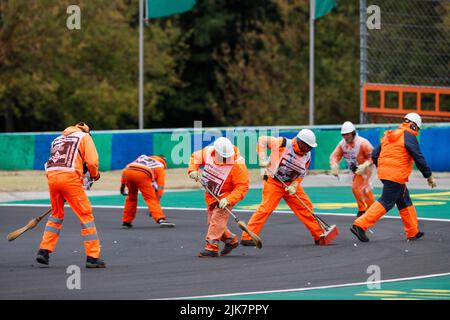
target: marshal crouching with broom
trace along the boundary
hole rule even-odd
[[[120,192],[122,195],[127,196],[123,211],[122,226],[125,228],[133,228],[132,222],[135,218],[138,204],[138,192],[140,191],[147,205],[150,217],[163,228],[172,228],[176,226],[173,222],[167,221],[162,209],[160,202],[164,192],[167,163],[166,159],[163,155],[155,156],[141,155],[135,160],[126,166],[122,173]],[[128,194],[124,192],[126,186],[128,189]]]
[[[51,144],[51,155],[45,166],[46,173],[48,180],[52,213],[48,219],[36,259],[39,263],[49,265],[49,253],[53,252],[56,247],[64,218],[64,204],[66,200],[81,222],[81,232],[87,257],[86,268],[104,268],[105,264],[100,257],[100,242],[98,237],[91,206],[83,187],[83,178],[88,172],[93,180],[97,181],[100,177],[98,169],[98,153],[89,132],[89,127],[82,122],[65,129]]]
[[[264,177],[262,200],[260,205],[250,219],[248,223],[248,229],[258,235],[262,229],[267,219],[276,208],[281,200],[284,199],[290,208],[305,225],[309,230],[314,240],[316,245],[325,245],[329,243],[324,239],[325,231],[312,211],[313,206],[308,196],[300,185],[307,172],[311,159],[311,150],[317,146],[315,135],[310,129],[303,129],[292,139],[288,139],[284,137],[277,137],[261,136],[258,140],[257,150],[260,166],[267,169],[267,173]],[[253,242],[247,233],[243,231],[241,241],[242,246],[254,246]],[[267,147],[271,150],[270,158],[267,158]]]
[[[201,182],[213,195],[206,192],[205,196],[208,212],[208,231],[206,237],[206,245],[204,250],[197,255],[200,257],[217,257],[219,254],[219,241],[226,243],[220,255],[227,255],[238,246],[238,237],[230,231],[227,226],[229,215],[227,208],[231,210],[233,206],[244,198],[248,191],[249,185],[248,171],[244,160],[237,147],[233,145],[229,139],[222,137],[214,141],[214,146],[208,146],[192,154],[190,159],[188,173],[190,178]],[[201,177],[199,177],[198,171],[201,165],[204,169]]]

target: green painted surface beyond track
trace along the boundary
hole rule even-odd
[[[329,288],[306,290],[301,290],[285,292],[255,293],[229,296],[206,298],[204,299],[215,299],[219,300],[223,299],[250,300],[324,300],[388,300],[392,299],[397,300],[405,299],[412,300],[450,300],[450,276],[439,276],[437,277],[391,282],[381,283],[379,289],[369,289],[367,285],[358,285],[334,288]]]
[[[316,213],[356,213],[356,204],[350,187],[307,187],[305,190],[314,204]],[[424,218],[431,218],[450,219],[450,191],[446,190],[426,190],[410,190],[412,199],[417,209],[418,216]],[[194,208],[205,208],[203,192],[199,190],[191,191],[165,192],[161,203],[165,207]],[[236,207],[236,209],[242,209],[255,210],[261,201],[261,189],[250,189],[246,197]],[[109,196],[94,196],[90,197],[92,205],[119,206],[123,206],[125,198],[120,195],[113,195]],[[32,200],[8,202],[18,204],[49,204],[49,199],[40,199],[36,200]],[[277,209],[280,210],[290,210],[282,199]],[[388,216],[397,216],[399,212],[395,209],[389,212]],[[376,199],[381,192],[381,188],[375,188],[374,193]],[[140,195],[139,200],[139,206],[145,206],[145,203]]]

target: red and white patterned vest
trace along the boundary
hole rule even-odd
[[[219,197],[222,196],[222,188],[230,173],[233,167],[236,162],[244,162],[244,160],[241,156],[235,161],[231,163],[226,163],[222,165],[219,165],[214,162],[214,158],[212,154],[215,149],[211,146],[207,148],[205,155],[205,164],[202,175],[201,180],[203,184],[207,186],[210,191],[215,195]]]
[[[52,142],[51,149],[51,154],[49,159],[45,165],[45,171],[54,171],[58,170],[67,171],[75,171],[75,164],[81,139],[87,134],[83,132],[75,132],[66,136],[62,135],[58,137]]]
[[[276,174],[278,178],[284,182],[294,180],[298,178],[302,178],[306,175],[307,171],[307,164],[311,157],[311,153],[307,152],[305,155],[301,156],[295,153],[292,140],[286,140],[286,146],[277,164],[272,162],[270,168],[272,172]],[[269,175],[273,177],[269,172]]]

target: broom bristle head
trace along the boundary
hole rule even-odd
[[[25,232],[29,230],[34,228],[38,224],[39,220],[35,218],[34,218],[27,223],[27,225],[10,233],[7,235],[7,239],[8,241],[12,241],[14,240]]]
[[[320,244],[323,245],[328,245],[332,243],[334,239],[338,236],[339,232],[338,227],[337,229],[336,225],[331,225],[329,229],[321,236],[320,240]]]
[[[255,244],[256,247],[260,249],[262,248],[262,242],[260,238],[255,234],[249,230],[245,223],[242,221],[238,221],[237,223],[240,229],[241,229],[247,233],[252,239]]]

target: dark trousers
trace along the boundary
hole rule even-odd
[[[386,180],[381,180],[383,184],[383,189],[381,197],[378,200],[387,211],[388,211],[394,207],[395,204],[399,210],[403,209],[412,205],[412,202],[410,197],[409,192],[405,184],[400,184],[392,181]]]

